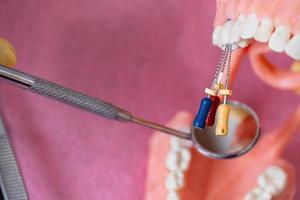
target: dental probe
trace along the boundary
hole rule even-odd
[[[216,130],[216,135],[222,136],[226,136],[228,133],[228,122],[230,110],[230,106],[228,105],[227,104],[227,96],[232,94],[231,90],[228,89],[229,79],[230,75],[231,59],[232,50],[232,46],[230,43],[229,48],[230,46],[229,52],[229,56],[226,76],[225,85],[225,89],[220,89],[219,91],[220,95],[224,95],[223,104],[221,105],[219,105],[217,112],[218,112],[218,116]]]
[[[22,88],[31,91],[35,93],[69,105],[86,111],[106,118],[120,121],[131,122],[153,129],[159,131],[166,133],[185,139],[191,139],[191,134],[170,128],[141,118],[135,116],[129,112],[110,103],[95,98],[76,91],[56,84],[48,81],[23,72],[10,68],[0,65],[0,77],[7,79],[9,83],[13,83]]]

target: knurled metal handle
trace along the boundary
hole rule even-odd
[[[130,113],[121,109],[116,106],[101,100],[94,98],[71,89],[63,87],[51,82],[42,79],[36,78],[33,83],[29,88],[36,93],[56,100],[76,107],[87,111],[101,116],[109,119],[122,120],[130,120],[131,116]]]

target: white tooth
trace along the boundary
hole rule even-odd
[[[259,26],[257,31],[254,36],[255,40],[263,43],[268,41],[273,31],[274,27],[273,21],[272,20],[268,18],[265,18],[261,20],[261,22],[260,26]]]
[[[166,188],[168,191],[172,191],[180,189],[184,186],[184,177],[183,172],[178,170],[179,171],[170,172],[167,177],[166,180]]]
[[[180,151],[181,159],[182,160],[183,160],[187,162],[190,162],[191,158],[191,154],[189,150],[187,149],[183,149]]]
[[[167,156],[166,161],[166,168],[170,171],[176,171],[179,167],[180,158],[178,153],[175,151],[170,151]]]
[[[215,27],[212,35],[212,41],[213,45],[218,45],[220,31],[222,28],[222,27],[218,25],[218,26]]]
[[[248,46],[250,44],[251,40],[249,39],[242,39],[238,42],[238,46],[242,48],[244,48]]]
[[[278,26],[275,31],[271,36],[268,44],[270,48],[271,49],[276,52],[283,52],[288,44],[291,33],[289,27],[284,25],[280,25],[282,26]]]
[[[182,171],[186,171],[188,169],[190,162],[191,158],[191,154],[189,150],[187,149],[182,149],[180,152],[180,162],[179,167]]]
[[[174,191],[170,191],[167,196],[167,200],[180,200],[180,198],[178,194],[176,194],[178,193]]]
[[[230,43],[230,39],[232,30],[233,22],[232,20],[228,21],[224,24],[224,25],[220,31],[219,36],[219,46],[223,46],[229,43]]]
[[[259,187],[254,188],[252,191],[251,191],[247,193],[244,197],[244,200],[271,200],[272,198],[272,197],[269,193],[265,191],[261,188]]]
[[[286,54],[290,56],[291,57],[296,60],[300,60],[300,34],[298,34],[294,36],[293,37],[288,43],[285,50]]]
[[[243,25],[240,37],[244,39],[249,39],[253,37],[257,30],[259,23],[259,22],[256,15],[254,14],[256,13],[253,13],[247,17]]]
[[[166,161],[166,168],[170,171],[175,171],[180,170],[185,171],[188,169],[191,158],[191,153],[189,149],[185,148],[180,148],[180,149],[175,151],[173,150],[170,151],[167,156]]]
[[[192,146],[192,142],[188,140],[183,139],[176,137],[172,137],[170,143],[171,147],[175,149],[186,148],[191,148]]]
[[[183,172],[187,170],[189,166],[189,163],[184,161],[183,160],[180,164],[179,169],[183,171]]]
[[[264,189],[266,191],[272,195],[275,196],[279,194],[285,189],[287,181],[287,175],[285,171],[279,167],[274,165],[270,167],[260,175],[258,177],[258,185]]]
[[[243,15],[241,15],[237,18],[236,22],[234,22],[232,29],[230,40],[231,43],[236,43],[240,40],[240,36],[241,30],[245,21],[246,17]]]

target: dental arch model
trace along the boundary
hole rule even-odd
[[[281,157],[288,143],[300,129],[300,108],[298,104],[295,111],[282,126],[268,134],[263,135],[261,141],[254,150],[240,159],[229,161],[216,161],[207,159],[190,148],[191,157],[189,168],[185,171],[183,185],[175,192],[162,187],[170,170],[162,163],[170,149],[170,137],[159,134],[154,134],[151,143],[146,195],[146,199],[162,199],[175,200],[184,199],[188,200],[205,199],[229,199],[234,200],[243,199],[247,200],[270,199],[293,199],[295,192],[295,176],[293,167]],[[271,86],[283,90],[295,91],[300,88],[300,72],[283,69],[279,69],[265,59],[264,54],[272,51],[286,54],[296,60],[300,60],[300,12],[300,1],[281,1],[257,0],[253,1],[223,0],[217,0],[217,10],[212,37],[213,44],[225,50],[226,45],[231,43],[234,51],[233,55],[230,81],[234,80],[242,56],[248,53],[253,68],[257,76]],[[170,125],[176,127],[188,127],[192,120],[192,115],[181,111],[172,121]],[[157,150],[158,146],[160,148],[159,157]],[[229,172],[235,171],[233,175]],[[254,166],[249,169],[249,165]]]

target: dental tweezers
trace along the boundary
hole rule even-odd
[[[13,83],[22,88],[31,91],[35,93],[69,105],[83,110],[103,117],[109,119],[121,121],[126,122],[132,122],[152,129],[173,135],[182,138],[187,139],[191,139],[191,134],[170,128],[147,120],[137,117],[131,113],[110,103],[104,101],[84,94],[79,92],[59,85],[20,71],[15,69],[10,68],[0,65],[0,77],[7,79],[9,83]]]
[[[27,200],[29,199],[27,193],[23,178],[20,171],[13,151],[5,128],[2,120],[0,115],[0,185],[1,189],[0,194],[0,199],[3,200]]]

